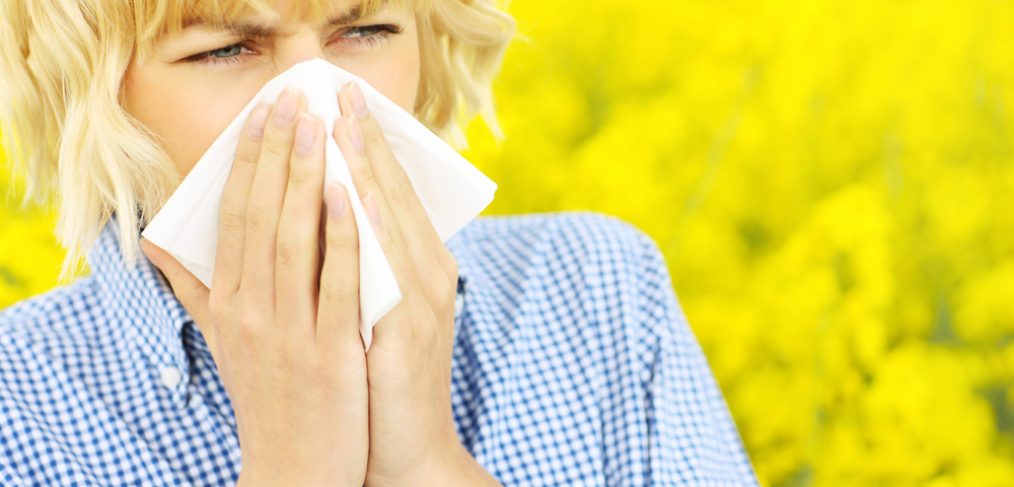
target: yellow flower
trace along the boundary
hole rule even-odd
[[[478,122],[469,126],[466,156],[501,186],[488,215],[582,208],[618,215],[651,233],[665,254],[677,292],[725,394],[762,483],[771,486],[838,485],[1014,486],[1014,221],[1014,65],[1012,61],[1014,3],[984,0],[904,2],[783,0],[714,2],[655,0],[637,2],[512,0],[508,7],[531,42],[514,43],[495,84],[498,113],[507,139],[497,145]],[[51,287],[61,255],[50,234],[51,214],[24,215],[0,206],[0,306]]]

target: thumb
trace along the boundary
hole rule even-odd
[[[174,293],[186,310],[194,319],[210,347],[213,341],[212,330],[204,329],[204,324],[210,323],[209,298],[210,293],[207,287],[166,251],[142,237],[140,241],[141,250],[166,277]]]

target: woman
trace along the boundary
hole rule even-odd
[[[11,1],[3,3],[0,48],[5,144],[14,163],[26,173],[29,194],[60,196],[58,231],[68,251],[63,277],[87,254],[91,275],[10,307],[0,315],[0,473],[3,485],[498,485],[756,484],[753,473],[723,399],[674,297],[663,258],[651,238],[623,221],[597,214],[569,213],[476,219],[444,245],[436,235],[356,86],[347,84],[336,96],[344,114],[330,135],[305,111],[301,94],[289,91],[250,115],[224,192],[214,286],[206,288],[167,253],[138,237],[142,228],[221,131],[265,82],[298,62],[320,56],[360,76],[446,139],[460,140],[460,126],[479,111],[496,131],[489,85],[515,27],[511,19],[484,0],[377,1],[137,0]],[[403,292],[403,300],[377,324],[370,352],[365,354],[358,332],[357,234],[344,187],[330,184],[322,196],[324,136],[335,138],[349,162],[353,179]],[[324,256],[317,251],[320,231],[327,235]]]

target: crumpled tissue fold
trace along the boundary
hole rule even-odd
[[[391,149],[406,172],[437,234],[445,242],[489,205],[498,186],[413,116],[360,78],[320,57],[298,63],[266,84],[217,138],[142,232],[142,236],[168,252],[210,289],[213,279],[218,238],[220,202],[245,122],[255,106],[261,102],[273,103],[285,87],[300,90],[305,97],[307,111],[324,121],[327,133],[325,148],[326,167],[325,184],[332,180],[340,181],[348,190],[360,240],[360,331],[366,350],[371,346],[373,326],[401,300],[402,295],[391,267],[379,243],[363,207],[343,154],[331,135],[337,118],[341,116],[337,93],[346,82],[355,81],[364,94],[368,107],[384,133]]]

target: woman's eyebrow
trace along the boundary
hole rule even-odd
[[[194,17],[183,20],[182,29],[186,29],[194,27],[206,27],[212,29],[227,31],[239,37],[256,38],[266,38],[274,36],[277,32],[277,26],[254,22],[233,22],[218,20],[210,21],[200,17]],[[362,16],[361,8],[358,4],[343,12],[328,19],[323,25],[328,26],[336,26],[348,24],[359,20]],[[388,0],[382,0],[376,11],[382,10],[388,5]]]

